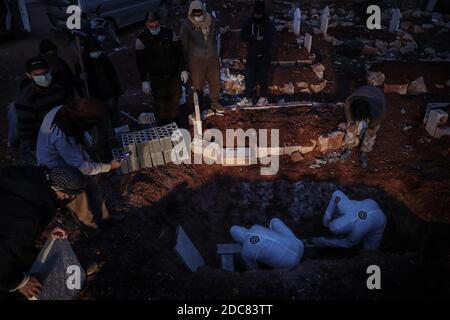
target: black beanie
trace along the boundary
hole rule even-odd
[[[50,40],[48,39],[44,39],[40,42],[39,46],[39,50],[40,54],[42,54],[50,52],[57,52],[57,46]]]
[[[26,72],[30,73],[33,71],[40,69],[49,69],[49,66],[46,60],[40,56],[38,56],[27,60],[27,61],[25,65],[26,69]]]
[[[53,190],[63,192],[72,195],[76,195],[82,193],[85,189],[86,184],[83,175],[77,168],[70,166],[65,166],[61,167],[56,167],[50,170],[49,175],[49,181],[51,186]]]

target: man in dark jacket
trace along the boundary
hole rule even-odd
[[[78,194],[84,192],[85,182],[81,173],[76,168],[68,166],[64,167],[57,167],[51,170],[47,170],[42,167],[24,166],[26,167],[11,167],[0,169],[0,202],[2,206],[0,214],[0,296],[4,298],[11,292],[18,291],[28,298],[38,295],[42,287],[40,280],[28,273],[37,255],[35,244],[36,238],[41,235],[54,216],[57,208],[63,206]],[[53,238],[67,238],[66,232],[59,227],[44,233]]]
[[[256,85],[260,85],[260,96],[257,105],[263,106],[268,104],[268,83],[269,69],[271,62],[271,46],[276,31],[273,22],[266,16],[265,6],[263,1],[256,1],[253,10],[253,15],[245,24],[241,32],[241,41],[247,44],[247,52],[245,76],[245,98],[238,103],[239,106],[248,106],[253,105],[254,90]]]
[[[80,74],[81,79],[87,79],[89,94],[101,102],[106,113],[102,120],[98,126],[98,135],[97,143],[100,148],[99,154],[102,161],[112,160],[108,158],[111,148],[111,142],[114,137],[114,128],[120,126],[120,112],[118,104],[118,99],[123,93],[120,82],[115,69],[111,61],[102,51],[100,44],[94,39],[90,38],[87,42],[83,56],[83,60],[85,69],[85,73]]]
[[[44,58],[47,62],[54,82],[62,86],[71,97],[73,97],[76,90],[79,96],[83,96],[82,83],[79,78],[75,77],[75,76],[71,69],[68,65],[65,60],[58,56],[58,48],[52,41],[47,39],[43,39],[39,45],[39,52],[42,58]]]
[[[188,74],[182,47],[179,40],[171,29],[160,26],[160,18],[156,12],[151,12],[147,14],[146,23],[146,30],[139,35],[136,41],[136,53],[137,65],[142,85],[143,92],[148,96],[153,90],[154,102],[154,110],[158,120],[161,125],[167,124],[171,122],[175,122],[180,123],[179,118],[180,114],[179,105],[181,90],[181,82],[187,83],[188,78]]]
[[[211,101],[211,109],[220,112],[226,111],[219,101],[220,97],[220,67],[217,40],[218,29],[214,17],[205,10],[203,2],[198,0],[190,2],[188,17],[183,23],[180,30],[180,37],[185,55],[188,61],[192,79],[192,85],[197,92],[202,92],[206,80],[209,86],[209,94]]]
[[[368,164],[368,155],[372,150],[375,143],[377,133],[386,114],[386,102],[384,93],[376,87],[367,85],[359,88],[345,101],[345,112],[347,121],[347,125],[345,139],[346,150],[341,157],[341,161],[346,161],[352,154],[354,149],[362,142],[360,148],[360,160],[362,168],[367,168]]]
[[[69,96],[62,86],[53,82],[51,72],[50,74],[48,63],[41,57],[36,57],[27,61],[26,65],[27,77],[31,80],[20,92],[15,104],[17,116],[17,121],[19,141],[19,152],[23,160],[31,164],[35,164],[35,153],[37,136],[43,119],[49,110],[57,106],[68,102]]]

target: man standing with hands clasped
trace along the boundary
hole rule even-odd
[[[156,12],[148,12],[146,20],[146,28],[138,37],[136,41],[136,53],[137,65],[141,80],[143,93],[147,95],[153,94],[154,98],[154,110],[158,121],[160,125],[167,124],[173,122],[179,123],[180,110],[179,109],[179,103],[181,91],[181,82],[186,83],[188,80],[188,73],[182,47],[180,42],[172,30],[160,25],[160,18]]]

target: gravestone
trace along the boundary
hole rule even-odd
[[[398,8],[394,10],[392,14],[389,28],[389,32],[394,33],[392,32],[397,32],[400,26],[400,21],[401,15],[400,8],[399,10]]]
[[[437,0],[429,0],[427,4],[426,9],[427,12],[431,12],[433,11],[435,6],[437,2]]]
[[[182,227],[178,225],[176,233],[177,239],[175,250],[186,266],[191,272],[195,272],[199,268],[205,265],[205,261],[198,250],[192,242]]]
[[[329,24],[330,11],[328,6],[327,5],[323,11],[321,18],[321,22],[320,29],[322,33],[324,36],[327,35],[328,24]]]
[[[312,41],[312,36],[308,33],[306,33],[305,35],[304,44],[304,48],[309,52],[307,53],[311,53]]]
[[[81,290],[86,282],[86,275],[70,245],[69,241],[65,239],[49,239],[40,252],[29,273],[36,276],[43,283],[43,289],[36,300],[74,300],[79,298]],[[77,281],[80,286],[76,285]]]
[[[293,27],[293,31],[296,36],[300,35],[301,27],[301,12],[300,8],[297,8],[294,13]]]

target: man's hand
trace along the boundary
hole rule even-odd
[[[67,231],[61,228],[57,227],[51,230],[49,238],[56,239],[67,239]]]
[[[114,160],[110,162],[111,166],[111,170],[113,170],[121,167],[122,163],[122,161],[118,160]]]
[[[152,91],[150,84],[150,82],[149,81],[145,81],[143,82],[142,83],[142,90],[145,95],[151,95]]]
[[[26,298],[30,299],[34,297],[37,297],[42,290],[43,286],[39,280],[35,277],[31,275],[28,281],[22,288],[18,289],[19,292],[23,294]]]
[[[181,74],[181,80],[183,83],[187,83],[189,76],[188,72],[186,71],[182,71]]]

